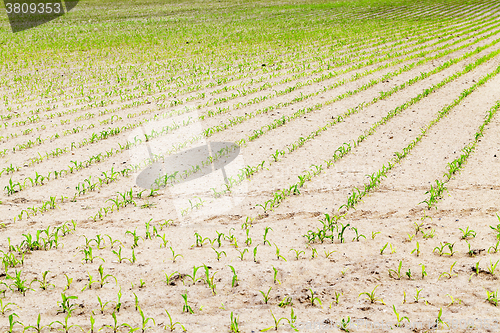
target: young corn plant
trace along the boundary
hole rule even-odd
[[[65,293],[61,293],[62,302],[58,302],[60,308],[62,308],[62,312],[61,310],[60,313],[65,313],[69,315],[71,315],[72,311],[77,307],[77,304],[71,304],[71,300],[75,299],[79,299],[78,298],[77,296],[66,296],[66,294]]]
[[[264,291],[259,291],[262,295],[264,300],[264,304],[267,304],[269,300],[269,294],[272,288],[273,287],[270,287],[267,292],[267,293],[262,292]]]
[[[233,274],[231,283],[231,287],[233,288],[237,286],[238,286],[238,282],[239,280],[234,267],[230,265],[227,265],[231,270]]]
[[[278,271],[278,269],[273,266],[272,269],[273,267],[273,281],[276,285],[276,283],[281,284],[280,280],[277,279]]]
[[[241,332],[239,328],[239,317],[240,316],[236,317],[233,315],[233,312],[231,312],[230,319],[230,329],[231,333],[239,333]]]
[[[314,293],[312,289],[309,289],[310,295],[309,297],[311,306],[314,306],[316,301],[322,308],[322,304],[321,301],[319,297],[314,297]]]
[[[416,248],[415,249],[411,251],[411,254],[415,253],[417,257],[421,254],[420,253],[419,243],[417,240],[416,244]]]
[[[426,270],[425,265],[421,263],[420,266],[421,264],[421,278],[424,279],[427,274]]]
[[[271,330],[271,329],[278,330],[278,326],[279,327],[281,322],[283,321],[287,321],[290,325],[290,321],[289,319],[284,317],[278,318],[276,318],[271,309],[270,311],[274,321],[274,325],[273,326],[260,330],[263,332]]]
[[[47,282],[47,274],[51,271],[46,271],[42,273],[42,278],[41,280],[37,279],[35,279],[31,282],[37,281],[39,283],[41,291],[42,290],[46,290],[50,287],[55,288],[55,285]]]
[[[284,260],[285,261],[287,261],[286,258],[281,255],[280,254],[280,250],[276,244],[275,242],[274,245],[276,249],[276,256],[278,261],[280,258]]]
[[[441,317],[442,317],[442,309],[441,307],[438,313],[438,316],[436,320],[436,324],[438,325],[438,329],[440,324],[442,328],[445,324],[449,329],[449,325],[445,322],[444,321]]]
[[[110,274],[104,274],[104,269],[102,265],[100,265],[98,269],[99,277],[99,278],[98,282],[101,288],[107,283],[109,283],[105,281],[110,278],[114,279],[115,281],[116,286],[117,284],[117,278]]]
[[[12,311],[12,308],[9,306],[12,305],[19,307],[14,303],[9,303],[3,304],[3,300],[1,298],[0,300],[0,313],[3,315],[5,315],[7,312]]]
[[[500,261],[500,260],[497,260],[496,263],[493,264],[490,258],[490,263],[488,267],[487,265],[487,270],[489,274],[494,275],[495,273],[496,268],[498,264]]]
[[[385,304],[382,298],[377,298],[375,295],[375,291],[378,286],[378,285],[370,292],[364,292],[359,294],[358,297],[358,298],[362,296],[363,295],[365,295],[368,300],[370,300],[370,304],[371,302],[372,304],[378,301],[383,304],[385,305]]]
[[[218,272],[214,272],[211,277],[210,275],[208,266],[204,265],[205,273],[205,281],[211,290],[213,295],[216,295],[216,283],[214,282],[215,274]]]
[[[113,319],[113,325],[105,324],[102,328],[106,327],[111,329],[113,333],[117,333],[122,327],[127,328],[131,331],[133,332],[134,330],[130,325],[126,323],[118,324],[118,322],[115,311],[111,315]]]
[[[194,313],[194,311],[188,303],[187,296],[187,294],[181,294],[181,295],[183,299],[185,304],[183,306],[183,310],[181,311],[186,312],[192,314]]]
[[[402,276],[401,272],[402,264],[402,260],[400,260],[397,270],[391,269],[389,269],[389,275],[390,277],[395,279],[400,280]],[[394,277],[393,275],[394,273]]]
[[[174,332],[174,331],[176,328],[176,326],[181,326],[179,327],[183,330],[181,331],[186,331],[185,327],[179,322],[176,322],[174,323],[171,316],[167,310],[165,308],[165,311],[169,319],[169,324],[165,324],[164,328],[166,331],[167,327],[170,331],[170,332]]]
[[[450,279],[453,278],[451,277],[455,275],[459,276],[457,275],[459,274],[453,273],[453,268],[457,262],[455,261],[451,266],[449,271],[447,272],[445,272],[441,273],[439,277],[438,276],[438,281],[441,277],[446,276]]]
[[[475,231],[471,229],[469,231],[469,227],[467,225],[466,229],[459,228],[459,229],[462,233],[461,239],[465,240],[466,239],[470,237],[470,238],[474,238],[476,237],[476,233]]]
[[[296,259],[297,260],[299,260],[300,255],[303,254],[305,255],[305,251],[301,250],[290,249],[289,252],[294,251]]]
[[[397,322],[395,325],[397,327],[401,327],[402,325],[403,320],[407,320],[408,323],[410,323],[410,321],[408,317],[406,316],[401,316],[397,311],[395,307],[395,305],[393,305],[393,311],[396,316]]]
[[[32,329],[33,330],[37,333],[41,333],[44,328],[48,328],[51,327],[51,324],[47,325],[42,325],[41,322],[41,314],[38,314],[37,321],[36,325],[33,325],[24,327],[24,331]]]
[[[491,292],[487,290],[486,291],[487,294],[486,301],[495,306],[498,306],[499,301],[498,296],[498,290],[494,292],[492,290]]]
[[[346,332],[351,332],[349,331],[350,323],[351,319],[349,315],[347,318],[348,319],[342,318],[338,326],[340,330]]]
[[[140,329],[142,333],[143,333],[150,327],[147,327],[148,322],[152,321],[155,326],[156,324],[155,320],[151,317],[146,317],[143,312],[139,305],[138,309],[141,319],[141,324]]]
[[[269,230],[273,231],[273,229],[269,227],[266,227],[264,232],[263,239],[263,244],[266,245],[266,242],[270,247],[271,245],[271,244],[267,239],[267,237]]]
[[[227,257],[226,252],[224,251],[218,251],[214,248],[212,246],[212,248],[215,252],[216,253],[217,261],[220,261],[220,259],[222,255],[222,254]]]
[[[175,254],[175,252],[171,246],[170,249],[172,253],[172,260],[174,264],[178,256],[179,257],[184,257],[180,254]]]

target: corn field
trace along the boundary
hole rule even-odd
[[[494,332],[500,330],[497,265],[500,261],[500,67],[500,3],[492,0],[328,0],[112,1],[80,0],[72,10],[43,25],[17,32],[9,23],[7,15],[0,16],[0,268],[0,332],[226,332],[291,331],[332,332],[424,332],[441,329],[456,332]]]

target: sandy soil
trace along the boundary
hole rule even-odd
[[[42,95],[46,81],[23,102],[17,99],[19,117],[2,118],[0,168],[0,187],[9,187],[9,180],[26,184],[25,189],[9,196],[6,189],[0,196],[0,248],[5,269],[0,272],[0,330],[9,332],[9,315],[16,314],[13,332],[33,331],[40,314],[42,331],[129,332],[132,328],[153,332],[170,331],[166,309],[177,324],[171,331],[206,332],[230,332],[231,314],[235,315],[241,332],[256,332],[277,326],[278,331],[327,332],[343,330],[354,332],[426,332],[438,329],[459,332],[499,332],[499,310],[493,300],[498,289],[497,253],[500,198],[500,120],[494,116],[461,169],[448,182],[443,175],[474,138],[490,109],[498,107],[500,79],[498,54],[465,73],[466,67],[498,50],[499,5],[491,0],[468,5],[388,7],[376,12],[363,7],[335,14],[354,19],[380,20],[382,36],[335,47],[333,43],[311,40],[299,48],[278,48],[273,55],[247,57],[244,73],[214,61],[211,74],[200,74],[189,68],[176,68],[165,58],[155,64],[166,69],[155,73],[153,63],[131,62],[132,68],[96,55],[95,68],[54,68],[39,77],[56,77],[65,97],[53,109],[51,98]],[[234,142],[245,139],[237,159],[201,178],[161,189],[154,195],[135,184],[151,154],[166,153],[173,143],[199,135],[202,130],[224,124],[231,126],[182,149],[195,148],[210,142]],[[391,162],[442,111],[459,98],[463,99],[433,125],[411,150],[353,209],[342,208],[352,193],[368,184],[369,177]],[[346,142],[353,148],[344,156],[319,172],[271,210],[262,207],[280,191],[296,184],[300,176],[334,156]],[[445,24],[428,21],[413,34],[397,35],[387,20],[410,16],[413,9],[415,20],[441,15]],[[339,237],[308,242],[305,234],[321,230],[325,216],[344,215],[337,223],[337,231],[346,225],[343,243]],[[118,148],[149,130],[193,119],[192,123],[127,149]],[[70,147],[110,128],[134,126],[108,138],[74,148]],[[446,190],[431,210],[424,203],[436,181],[445,181]],[[29,235],[54,242],[57,227],[58,247],[28,249]],[[33,187],[27,178],[67,169],[66,174]],[[258,170],[223,194],[229,180],[247,167]],[[98,184],[97,179],[143,162],[142,166],[107,183]],[[77,94],[81,76],[94,76],[85,87],[86,94],[97,97],[94,104]],[[392,110],[402,110],[359,143],[353,144]],[[160,91],[148,95],[142,87],[146,83],[163,82],[171,97]],[[108,151],[112,155],[70,172],[68,167]],[[12,97],[16,89],[12,77],[6,76],[0,95]],[[67,152],[35,163],[31,160],[62,147],[69,147]],[[178,5],[176,15],[189,22],[191,10]],[[436,90],[407,107],[407,103],[432,86]],[[352,108],[360,109],[334,125],[329,123]],[[87,179],[96,184],[95,189],[79,194]],[[128,204],[113,204],[118,199],[132,189]],[[56,206],[41,213],[40,207],[53,197]],[[232,126],[229,120],[251,114],[256,115]],[[289,117],[283,126],[265,128],[282,117]],[[39,138],[41,143],[20,150],[19,146]],[[225,112],[199,119],[218,108],[228,108]],[[308,138],[301,147],[291,148],[300,138]],[[458,73],[463,73],[440,87],[439,83]],[[28,111],[41,107],[37,120]],[[329,11],[322,11],[317,20],[328,18]],[[130,78],[118,83],[113,74]],[[462,93],[473,86],[475,90],[464,98]],[[113,68],[107,75],[98,72],[105,67]],[[216,84],[217,77],[229,79],[227,83]],[[174,100],[183,101],[181,106],[167,104]],[[15,111],[0,109],[3,117]],[[299,10],[287,13],[302,18]],[[214,198],[212,187],[223,195]],[[435,70],[433,75],[410,81]],[[250,139],[258,130],[264,130],[260,136]],[[463,238],[466,227],[474,231]],[[245,95],[239,89],[256,90]],[[9,173],[10,165],[20,168]],[[387,98],[378,97],[393,90]],[[319,79],[330,72],[331,78]]]

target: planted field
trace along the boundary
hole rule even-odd
[[[108,1],[82,0],[72,11],[45,25],[13,34],[6,16],[0,17],[0,251],[0,332],[132,332],[255,332],[259,331],[350,332],[424,332],[439,329],[460,332],[495,332],[499,331],[500,187],[500,2],[491,0],[457,0],[391,1],[387,0],[309,1]]]

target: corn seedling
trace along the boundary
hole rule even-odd
[[[14,319],[14,317],[20,318],[19,317],[16,313],[15,313],[8,315],[9,326],[8,324],[8,329],[7,333],[13,333],[14,331],[14,327],[16,324],[20,325],[24,327],[24,326],[21,322]]]
[[[491,246],[488,250],[489,253],[496,253],[500,250],[499,245],[500,245],[500,241],[497,241],[495,245]]]
[[[274,242],[274,245],[276,249],[276,256],[278,261],[280,258],[284,260],[285,261],[287,261],[286,258],[285,258],[281,255],[280,254],[280,250],[276,244]]]
[[[259,291],[262,295],[264,299],[264,304],[267,304],[269,300],[269,294],[272,288],[273,287],[270,287],[267,292],[267,293],[262,292],[264,291]]]
[[[486,301],[487,301],[491,304],[498,306],[499,301],[498,296],[498,290],[494,292],[489,292],[491,291],[486,290],[487,296]]]
[[[335,250],[329,251],[329,252],[325,250],[324,249],[325,257],[326,258],[328,259],[334,252],[336,252]]]
[[[230,329],[231,333],[240,333],[239,326],[239,315],[238,317],[234,317],[233,314],[233,312],[231,312],[230,319]]]
[[[184,257],[180,254],[175,254],[175,252],[171,246],[170,249],[172,253],[172,260],[175,264],[175,262],[178,256],[179,257]]]
[[[33,325],[24,327],[24,331],[31,329],[32,329],[37,333],[41,333],[43,329],[51,326],[51,324],[47,325],[42,325],[41,322],[41,314],[38,314],[37,321],[36,325]]]
[[[500,260],[497,260],[496,263],[493,264],[490,258],[490,264],[491,265],[487,266],[488,273],[491,273],[489,274],[494,275],[495,273],[496,268],[498,264],[500,261]]]
[[[186,331],[185,327],[179,322],[176,322],[174,323],[171,316],[167,310],[165,308],[165,311],[169,319],[169,324],[165,324],[164,330],[165,329],[166,331],[167,327],[172,333],[175,330],[177,325],[181,327],[183,331]]]
[[[82,252],[84,254],[84,258],[81,261],[86,263],[90,261],[90,263],[94,263],[93,262],[96,258],[101,259],[104,263],[105,261],[102,257],[93,255],[93,248],[89,246],[90,247],[85,248],[79,251]]]
[[[258,245],[256,246],[255,246],[253,250],[253,254],[254,262],[257,262],[256,257],[257,253],[257,249]]]
[[[272,232],[272,228],[268,227],[266,227],[264,232],[263,239],[263,245],[266,245],[266,242],[270,247],[271,245],[271,243],[267,240],[267,236],[270,229]]]
[[[238,287],[238,282],[239,280],[237,276],[236,272],[233,266],[229,265],[227,265],[231,270],[233,274],[231,285],[232,288],[236,287],[237,285]]]
[[[187,312],[191,314],[195,313],[194,312],[192,308],[188,305],[187,294],[181,294],[181,295],[183,299],[185,304],[184,303],[182,312]]]
[[[101,314],[104,314],[107,305],[113,301],[104,302],[104,304],[99,296],[97,296],[98,301],[99,305],[99,312],[100,310]]]
[[[92,274],[91,276],[89,272],[87,272],[88,276],[88,282],[81,291],[83,292],[83,291],[87,289],[91,289],[93,284],[97,284],[99,282],[95,280],[94,281]]]
[[[66,296],[66,294],[65,293],[61,293],[62,302],[58,302],[59,306],[62,310],[61,313],[66,313],[70,316],[75,307],[77,307],[77,304],[71,304],[71,300],[75,299],[79,299],[78,298],[77,296]]]
[[[346,332],[351,332],[349,331],[350,323],[351,319],[349,315],[347,318],[348,319],[342,318],[338,326],[340,330]]]
[[[367,237],[362,234],[358,234],[358,232],[357,228],[353,227],[351,227],[352,231],[353,229],[356,235],[353,239],[352,241],[357,241],[358,243],[361,237],[365,239],[367,239],[365,238]]]
[[[278,330],[279,324],[280,326],[281,321],[287,321],[290,325],[290,321],[288,318],[282,317],[278,319],[276,318],[272,312],[272,310],[270,310],[272,316],[274,321],[274,326],[269,327],[261,330],[263,332],[271,330],[271,329]]]
[[[215,274],[218,272],[214,272],[211,277],[210,275],[208,266],[204,265],[205,273],[205,281],[211,290],[213,295],[216,295],[216,285],[214,281]]]
[[[125,233],[125,235],[130,234],[133,238],[133,244],[131,246],[132,250],[133,249],[138,246],[138,241],[143,238],[142,237],[137,235],[137,231],[135,229],[134,232],[132,232],[129,230],[128,229]]]
[[[185,276],[191,279],[193,284],[195,284],[197,281],[203,279],[201,278],[196,278],[196,274],[199,269],[204,266],[197,266],[199,267],[193,266],[193,274],[191,275],[186,274]]]
[[[289,306],[293,305],[292,301],[292,297],[290,296],[285,296],[282,301],[281,300],[278,304],[279,307],[286,308],[284,307]]]
[[[380,250],[380,253],[382,256],[385,250],[389,244],[390,243],[386,243]]]
[[[409,324],[411,322],[407,316],[401,316],[397,311],[395,307],[395,305],[393,305],[393,311],[396,316],[397,322],[395,326],[397,327],[401,327],[402,325],[403,320],[405,320],[406,319]]]
[[[224,251],[218,251],[214,248],[212,246],[212,248],[215,252],[216,253],[217,261],[220,261],[220,259],[222,255],[222,254],[227,257],[226,252]]]
[[[299,260],[299,256],[302,254],[305,254],[305,251],[301,250],[290,249],[289,252],[293,251],[295,252],[296,260]]]
[[[115,311],[118,312],[120,311],[122,305],[121,300],[122,295],[121,288],[120,289],[117,294],[117,301],[115,305]]]
[[[152,321],[155,326],[156,324],[155,320],[151,317],[146,317],[140,307],[138,307],[138,310],[141,317],[141,325],[140,329],[142,333],[146,331],[148,328],[147,326],[148,322]]]
[[[309,297],[311,306],[314,306],[316,301],[317,302],[318,302],[321,307],[322,307],[322,305],[321,301],[319,297],[314,297],[314,293],[312,289],[309,289],[310,295]]]
[[[251,245],[252,243],[252,239],[249,235],[249,231],[250,231],[248,228],[244,231],[246,232],[246,236],[245,243],[247,247]]]
[[[1,298],[0,301],[0,312],[3,316],[4,315],[8,312],[13,310],[8,306],[13,305],[18,307],[17,305],[13,303],[9,303],[3,304],[3,300]]]
[[[236,249],[237,252],[238,250],[240,260],[243,261],[244,259],[244,254],[249,251],[248,250],[246,247],[245,249],[241,250]]]
[[[281,284],[281,283],[277,278],[278,273],[278,269],[273,266],[272,269],[273,267],[273,281],[276,285],[276,283]]]
[[[500,224],[496,224],[498,225],[496,227],[492,226],[489,227],[497,233],[496,236],[497,239],[500,240]],[[497,217],[499,216],[497,213]],[[500,218],[499,219],[500,221]]]
[[[137,294],[136,295],[133,291],[134,298],[135,310],[137,311],[139,307],[139,302]],[[133,289],[133,285],[132,283],[132,287]]]
[[[419,243],[417,240],[416,244],[416,248],[415,249],[411,251],[411,254],[415,253],[417,257],[421,254],[420,253]]]
[[[385,305],[385,304],[383,300],[384,299],[378,298],[375,296],[375,291],[378,286],[378,285],[370,292],[364,292],[359,294],[358,297],[358,298],[362,296],[363,295],[365,295],[368,300],[370,300],[370,303],[374,303],[378,301]]]
[[[420,264],[421,266],[421,278],[424,279],[427,274],[426,269],[424,264]]]
[[[162,235],[156,235],[156,237],[161,239],[162,243],[161,245],[160,243],[160,248],[162,247],[166,248],[167,243],[170,242],[166,239],[166,235],[165,233]]]
[[[442,317],[442,309],[441,307],[438,313],[438,316],[436,320],[436,324],[439,326],[440,324],[442,328],[445,324],[449,329],[449,325],[445,322],[444,321],[441,317]]]
[[[435,235],[435,231],[436,230],[432,229],[427,233],[423,232],[423,235],[422,235],[424,239],[433,238]]]
[[[433,250],[433,252],[438,252],[438,253],[441,257],[443,254],[447,254],[444,251],[445,247],[450,243],[444,243],[443,245],[442,241],[439,246],[436,246]]]
[[[33,290],[31,291],[35,290],[31,288],[31,283],[28,285],[26,285],[27,281],[26,279],[22,279],[21,277],[22,271],[17,271],[16,269],[14,277],[6,273],[6,279],[8,280],[12,280],[13,282],[9,285],[8,286],[12,291],[16,290],[25,296],[25,295],[28,290]]]
[[[380,234],[380,232],[372,232],[371,237],[372,240],[374,240],[377,234]]]
[[[415,302],[416,303],[418,303],[420,299],[422,299],[424,298],[420,296],[420,294],[422,291],[422,289],[418,289],[417,287],[416,291],[416,295],[414,296]]]
[[[456,303],[461,304],[463,303],[461,299],[459,298],[455,298],[451,295],[449,294],[447,294],[445,295],[450,297],[450,303],[447,305],[448,307],[455,304]]]
[[[174,272],[169,275],[168,273],[165,273],[165,283],[166,281],[167,285],[169,285],[173,284],[172,278],[175,274],[179,274],[178,273],[177,271]]]
[[[340,300],[340,296],[344,294],[341,292],[339,292],[335,291],[334,294],[334,300],[331,302],[330,307],[331,309],[331,304],[334,303],[337,305],[339,305]]]
[[[40,286],[40,289],[45,290],[52,286],[54,289],[55,287],[55,285],[47,282],[47,275],[50,271],[46,270],[48,271],[43,272],[42,275],[42,279],[40,280],[37,279],[33,280],[38,282]]]
[[[445,272],[441,273],[439,277],[438,276],[438,281],[441,277],[446,276],[449,278],[450,278],[455,275],[459,276],[457,275],[459,274],[453,273],[453,267],[455,266],[456,262],[456,260],[451,266],[449,271],[447,272]]]
[[[472,238],[476,237],[476,233],[475,231],[471,229],[469,231],[469,227],[466,227],[466,229],[459,228],[459,229],[462,233],[461,239],[466,239],[470,237]]]
[[[113,333],[117,333],[122,327],[126,327],[127,328],[131,331],[133,331],[132,326],[126,323],[118,324],[118,322],[115,311],[111,315],[113,319],[113,325],[110,325],[106,324],[102,327],[106,327],[111,329]]]
[[[389,269],[389,276],[392,278],[396,278],[394,279],[400,280],[402,275],[401,272],[402,265],[402,261],[399,261],[399,264],[397,270],[391,269]],[[395,277],[393,275],[394,273]]]
[[[69,288],[70,288],[73,281],[73,278],[71,278],[66,274],[64,274],[66,279],[66,285],[64,290],[63,291],[69,290]]]
[[[101,288],[108,282],[105,281],[109,278],[113,278],[114,279],[116,284],[117,284],[117,278],[110,274],[104,274],[104,270],[102,265],[100,265],[98,269],[99,277],[100,278],[98,282],[99,283]]]

